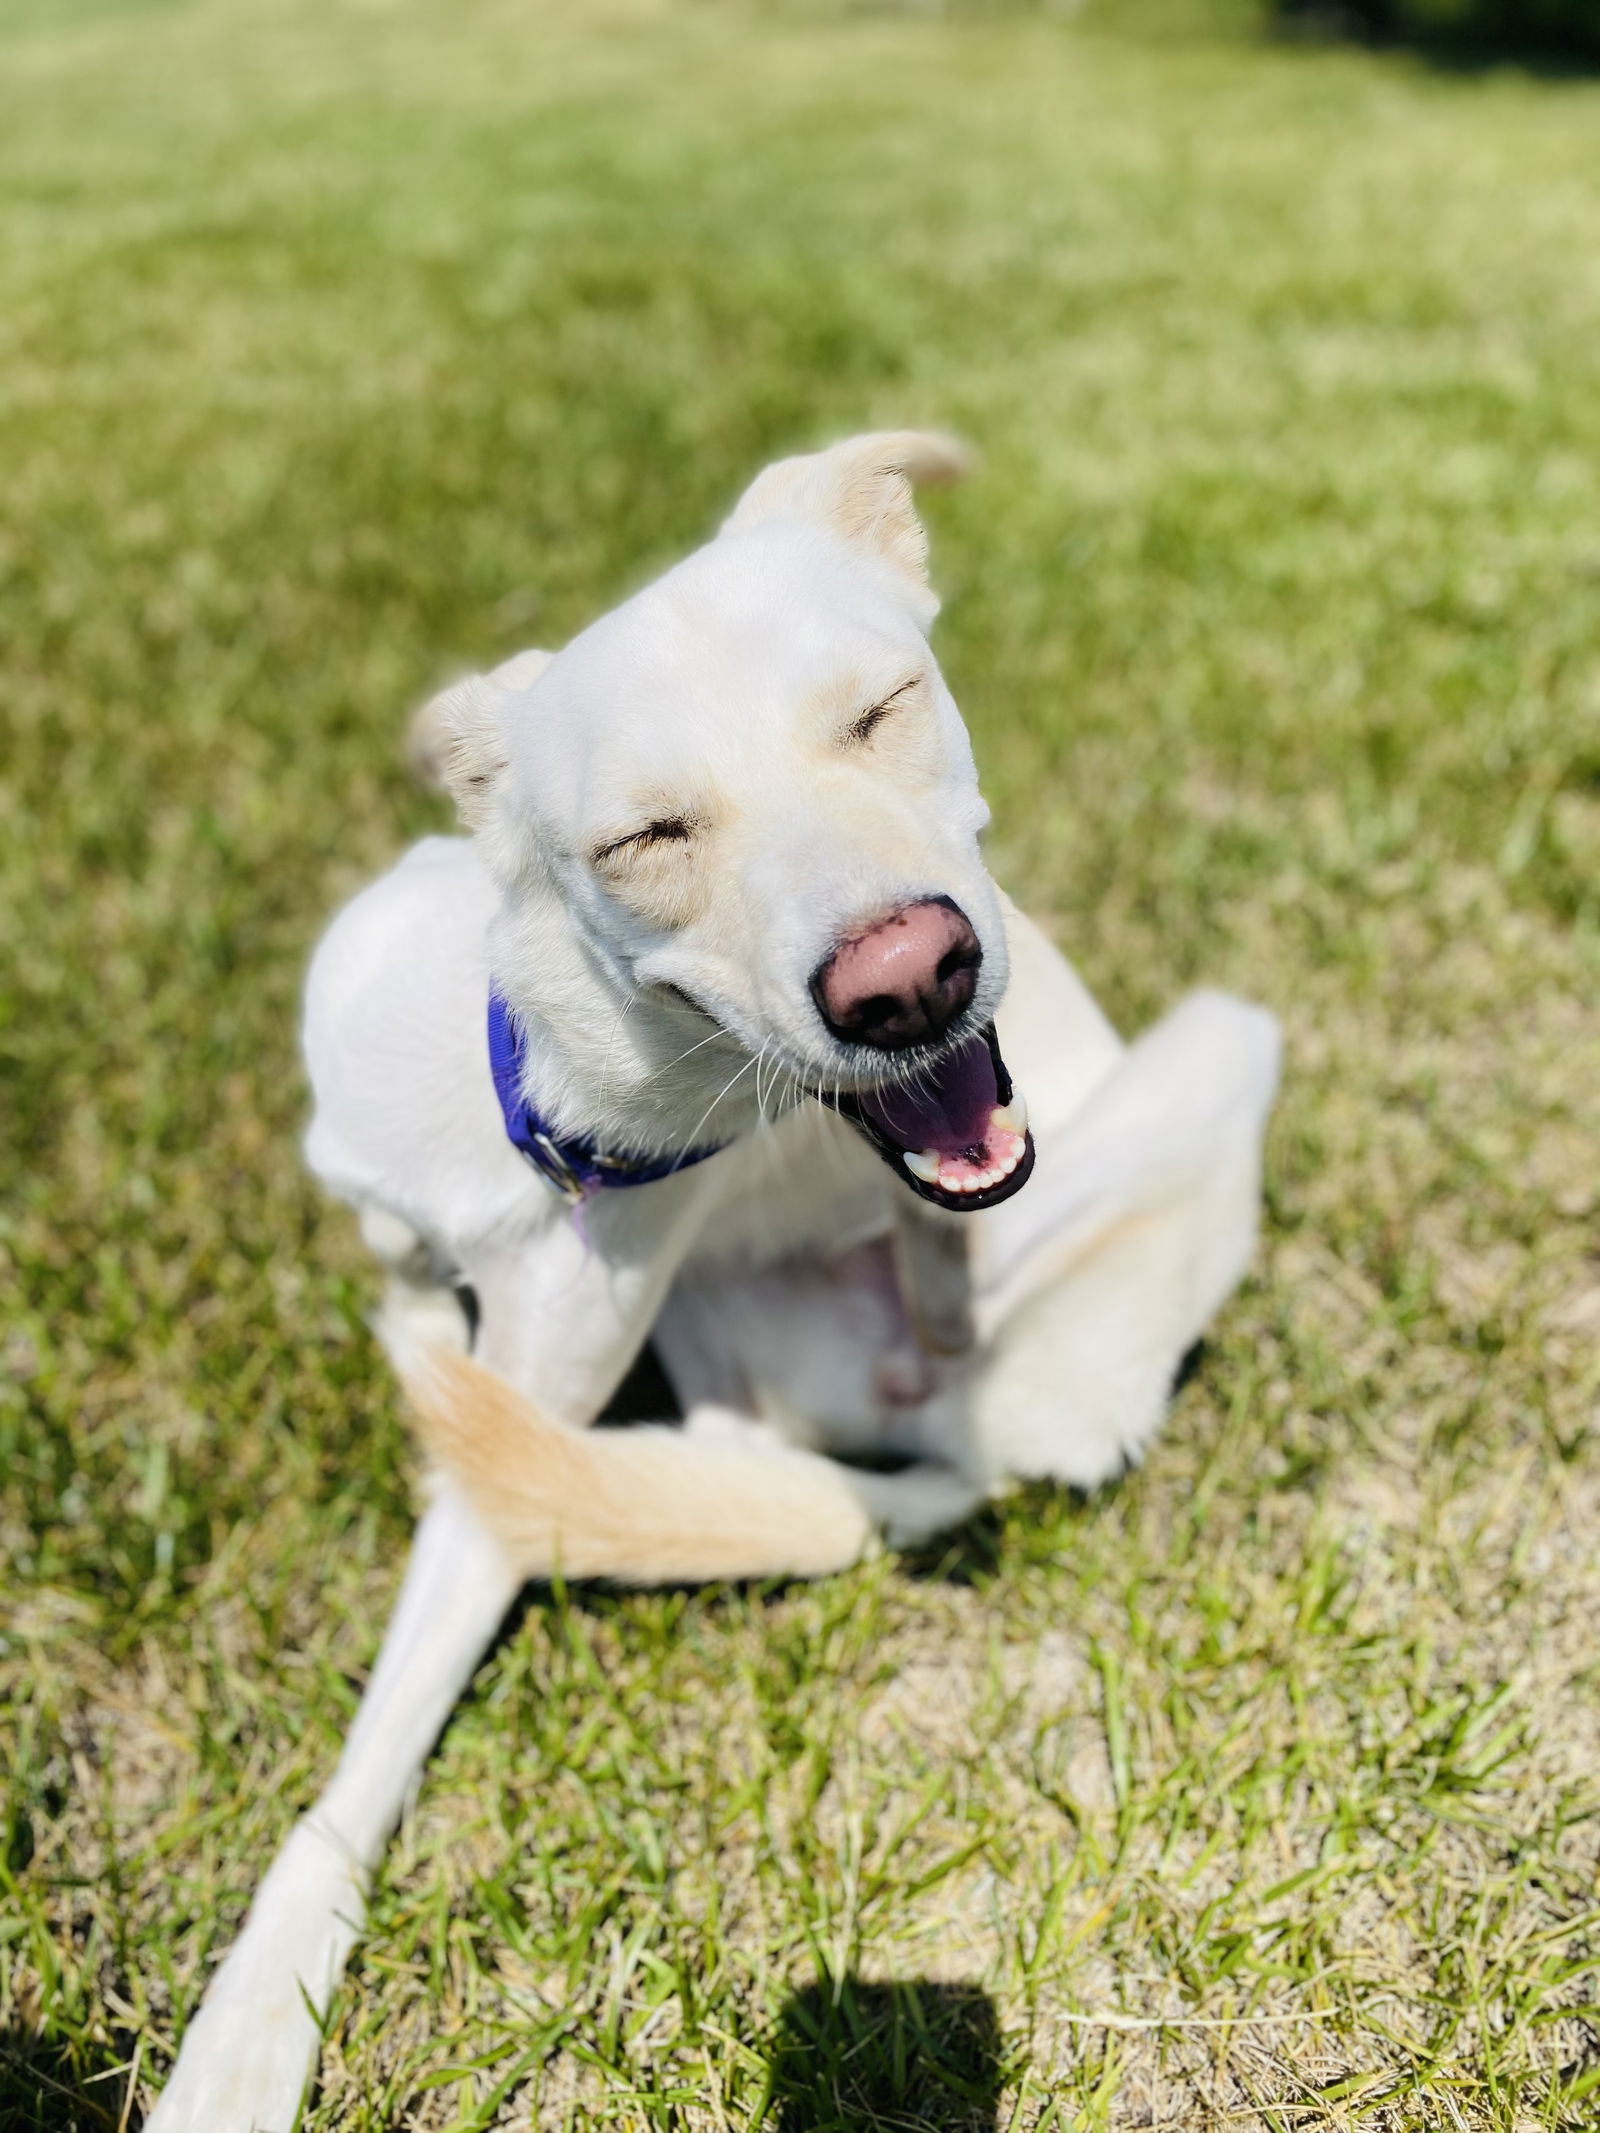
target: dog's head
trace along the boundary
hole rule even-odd
[[[891,432],[772,465],[752,485],[716,538],[552,656],[530,653],[437,699],[428,714],[441,774],[507,895],[495,966],[514,1003],[534,1017],[554,927],[567,928],[636,1040],[652,1021],[681,1042],[733,1040],[766,1081],[843,1109],[921,1196],[955,1209],[991,1204],[1024,1182],[1032,1151],[992,1033],[1008,970],[1000,904],[977,847],[986,818],[967,735],[926,639],[935,610],[910,480],[959,472],[959,449],[937,437]]]

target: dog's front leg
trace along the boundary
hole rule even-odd
[[[316,2060],[321,2020],[361,1927],[367,1881],[431,1747],[515,1595],[520,1580],[495,1542],[456,1494],[442,1489],[419,1525],[399,1603],[336,1774],[321,1798],[294,1828],[261,1885],[237,1941],[212,1982],[146,2133],[290,2133]],[[482,1313],[478,1351],[487,1366],[576,1423],[591,1420],[642,1341],[703,1214],[708,1187],[693,1173],[595,1210],[585,1232],[563,1217],[547,1222],[519,1247],[489,1254],[467,1267]],[[383,1329],[398,1362],[420,1345],[458,1345],[463,1328],[432,1292],[397,1277]],[[405,1258],[404,1238],[396,1238],[392,1267]]]
[[[257,1892],[239,1936],[189,2027],[176,2068],[148,2124],[147,2133],[291,2133],[317,2056],[320,2022],[362,1924],[367,1879],[401,1813],[407,1792],[515,1595],[518,1583],[497,1546],[456,1496],[442,1490],[420,1521],[396,1610],[336,1773],[319,1801],[293,1828]]]

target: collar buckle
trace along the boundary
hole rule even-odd
[[[520,1144],[525,1157],[542,1178],[574,1206],[582,1204],[587,1197],[587,1186],[557,1143],[544,1130],[532,1129],[525,1142]]]
[[[718,1152],[718,1146],[696,1148],[665,1158],[604,1156],[591,1138],[570,1135],[563,1144],[547,1127],[523,1091],[523,1039],[503,995],[491,989],[487,1014],[488,1061],[507,1136],[538,1174],[574,1208],[581,1208],[598,1190],[646,1185],[698,1164]]]

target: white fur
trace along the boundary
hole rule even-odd
[[[430,1745],[526,1571],[553,1568],[565,1535],[621,1576],[673,1563],[673,1505],[697,1504],[710,1546],[724,1505],[762,1564],[849,1562],[876,1521],[908,1540],[940,1530],[1011,1474],[1096,1484],[1139,1455],[1159,1421],[1178,1360],[1245,1267],[1255,1234],[1261,1140],[1278,1070],[1271,1018],[1218,994],[1197,995],[1126,1050],[1061,957],[989,880],[976,841],[986,819],[963,726],[925,639],[934,608],[906,479],[955,468],[947,445],[895,433],[767,470],[714,541],[553,656],[533,652],[436,700],[414,729],[414,748],[454,792],[473,840],[428,839],[339,915],[315,955],[304,1039],[317,1103],[306,1153],[391,1273],[386,1339],[415,1389],[461,1378],[444,1359],[466,1343],[454,1286],[471,1284],[482,1316],[472,1360],[502,1388],[497,1427],[532,1476],[515,1547],[487,1531],[482,1476],[445,1487],[421,1522],[402,1596],[338,1773],[277,1858],[190,2031],[149,2133],[288,2133],[314,2062],[319,2025],[360,1924],[365,1883]],[[1010,1202],[961,1217],[916,1204],[852,1128],[810,1099],[818,1088],[868,1086],[886,1062],[833,1040],[813,1008],[807,982],[832,940],[863,918],[929,894],[959,902],[984,948],[975,1019],[991,1017],[1035,1124],[1037,1171]],[[730,1142],[713,1160],[645,1188],[600,1194],[579,1221],[507,1143],[488,1070],[483,1017],[492,974],[526,1025],[530,1084],[558,1128],[645,1153]],[[682,1433],[579,1439],[651,1331],[689,1414]],[[900,1476],[851,1474],[828,1451],[893,1448],[918,1462]],[[894,691],[898,709],[860,746],[851,722]],[[641,846],[621,841],[662,820],[683,830]]]

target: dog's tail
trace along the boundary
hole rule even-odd
[[[891,1476],[859,1474],[818,1455],[792,1449],[750,1450],[699,1443],[675,1429],[648,1427],[595,1431],[572,1428],[549,1420],[505,1382],[457,1351],[432,1347],[395,1357],[425,1445],[525,1576],[603,1577],[637,1585],[825,1573],[857,1560],[881,1520],[903,1538],[939,1531],[967,1513],[983,1491],[945,1468],[921,1467]]]

